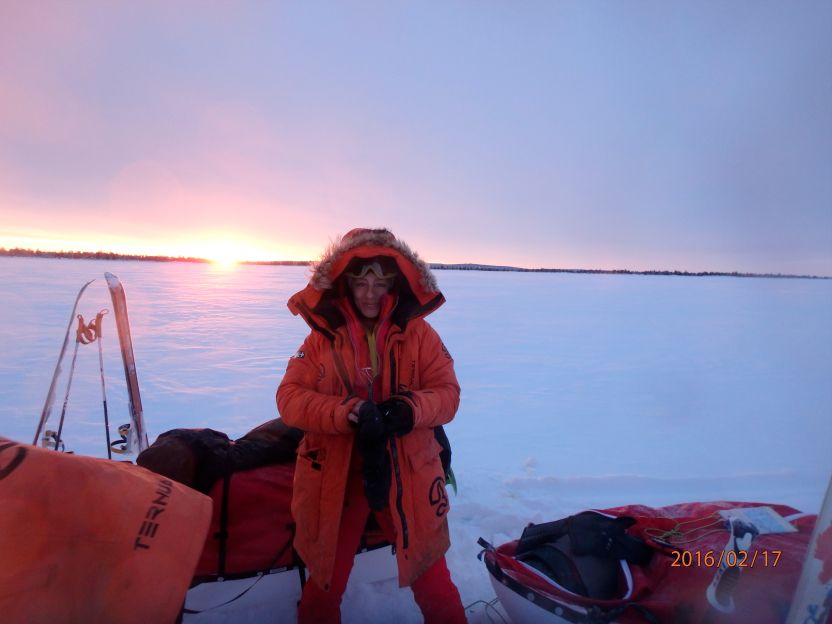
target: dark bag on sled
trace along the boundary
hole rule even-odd
[[[226,434],[212,429],[175,429],[162,433],[152,445],[138,455],[137,464],[208,494],[217,480],[233,473],[272,464],[294,462],[296,451],[303,434],[301,430],[289,427],[278,418],[260,425],[236,441],[231,441]]]
[[[620,559],[643,566],[649,563],[653,551],[641,540],[624,532],[636,522],[632,517],[611,517],[593,512],[584,512],[560,520],[526,527],[516,547],[515,558],[535,568],[551,578],[559,585],[576,594],[597,599],[608,599],[616,597],[619,587]]]

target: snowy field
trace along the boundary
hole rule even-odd
[[[584,509],[639,503],[657,506],[684,501],[725,499],[778,502],[816,513],[832,471],[832,280],[712,278],[437,271],[437,278],[448,303],[429,318],[455,359],[463,399],[456,419],[448,428],[460,493],[452,498],[450,567],[466,605],[495,598],[485,568],[476,558],[479,536],[497,544],[517,537],[525,524],[554,519]],[[276,415],[274,393],[288,361],[309,329],[286,309],[285,300],[307,282],[306,267],[224,267],[196,264],[0,258],[0,435],[31,444],[77,289],[95,277],[78,310],[88,321],[110,304],[102,273],[115,272],[125,285],[146,419],[152,441],[160,433],[176,427],[212,427],[236,437]],[[105,456],[97,347],[81,347],[65,428],[67,447],[79,453]],[[345,622],[366,622],[368,610],[403,623],[421,620],[409,592],[397,590],[395,580],[364,585],[352,584],[344,601]],[[105,325],[104,351],[111,424],[126,422],[126,394],[113,322]],[[470,610],[471,622],[488,622],[491,615],[479,604]],[[64,391],[59,385],[55,412],[59,413]],[[294,621],[292,607],[278,621]]]

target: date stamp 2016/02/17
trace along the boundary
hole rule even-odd
[[[674,559],[670,567],[697,567],[718,568],[724,565],[728,567],[752,568],[756,565],[764,567],[776,567],[782,554],[781,550],[729,550],[688,551],[675,549],[671,552]]]

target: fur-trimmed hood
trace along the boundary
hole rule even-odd
[[[437,282],[428,265],[405,242],[398,239],[387,229],[374,229],[356,228],[332,242],[324,252],[321,260],[311,266],[313,273],[309,283],[318,290],[328,290],[348,263],[338,262],[348,255],[350,260],[354,257],[370,257],[378,255],[392,255],[384,252],[391,250],[418,269],[420,285],[426,292],[433,293],[438,292]],[[362,247],[374,249],[369,255],[349,252]]]
[[[288,306],[292,314],[301,314],[313,329],[319,329],[322,321],[332,330],[341,324],[332,309],[332,300],[339,295],[335,288],[341,276],[353,259],[383,256],[393,259],[398,267],[397,287],[399,302],[394,318],[401,326],[413,318],[426,316],[441,305],[445,300],[429,267],[405,242],[397,238],[387,229],[356,228],[331,243],[324,252],[320,260],[312,265],[312,273],[308,285],[289,299]]]

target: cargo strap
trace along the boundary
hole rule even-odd
[[[246,588],[232,598],[219,604],[203,609],[189,609],[183,605],[182,614],[198,614],[222,607],[232,603],[241,598],[250,591],[266,576],[270,573],[271,566],[279,560],[293,543],[294,535],[294,525],[292,525],[292,539],[289,539],[282,549],[278,552],[269,566],[269,570],[257,572],[257,578]],[[304,572],[300,569],[301,579],[301,588],[305,580]],[[223,543],[221,542],[220,548],[223,558],[225,553],[225,549]],[[217,581],[224,581],[225,577],[218,577]],[[298,561],[297,555],[293,555],[293,560]],[[302,563],[298,568],[303,568]]]
[[[231,474],[227,471],[223,478],[223,491],[221,500],[220,517],[220,524],[219,531],[213,536],[219,540],[218,555],[218,576],[225,578],[225,572],[227,544],[229,532],[228,529],[228,514],[231,480]]]
[[[710,606],[706,620],[711,621],[715,616],[715,612],[729,614],[734,612],[735,606],[732,595],[738,581],[743,568],[737,565],[729,565],[729,557],[727,553],[734,551],[736,564],[741,552],[748,552],[753,539],[759,534],[759,530],[753,525],[729,517],[729,538],[722,551],[726,556],[720,558],[720,565],[706,591],[706,597]]]
[[[219,541],[218,552],[218,572],[217,581],[223,581],[227,578],[225,573],[227,545],[229,534],[228,526],[229,520],[229,503],[232,473],[227,471],[223,479],[223,488],[220,511],[220,527],[213,537]],[[182,613],[189,614],[197,614],[212,610],[229,604],[239,599],[252,589],[272,570],[272,566],[280,560],[294,542],[295,525],[291,523],[288,527],[291,531],[291,536],[277,553],[265,570],[256,573],[257,579],[239,594],[224,602],[201,610],[189,609],[183,605]],[[305,581],[305,574],[302,570],[303,566],[296,553],[293,552],[293,566],[300,563],[299,568],[301,576],[301,587]],[[242,578],[253,576],[249,574]]]

